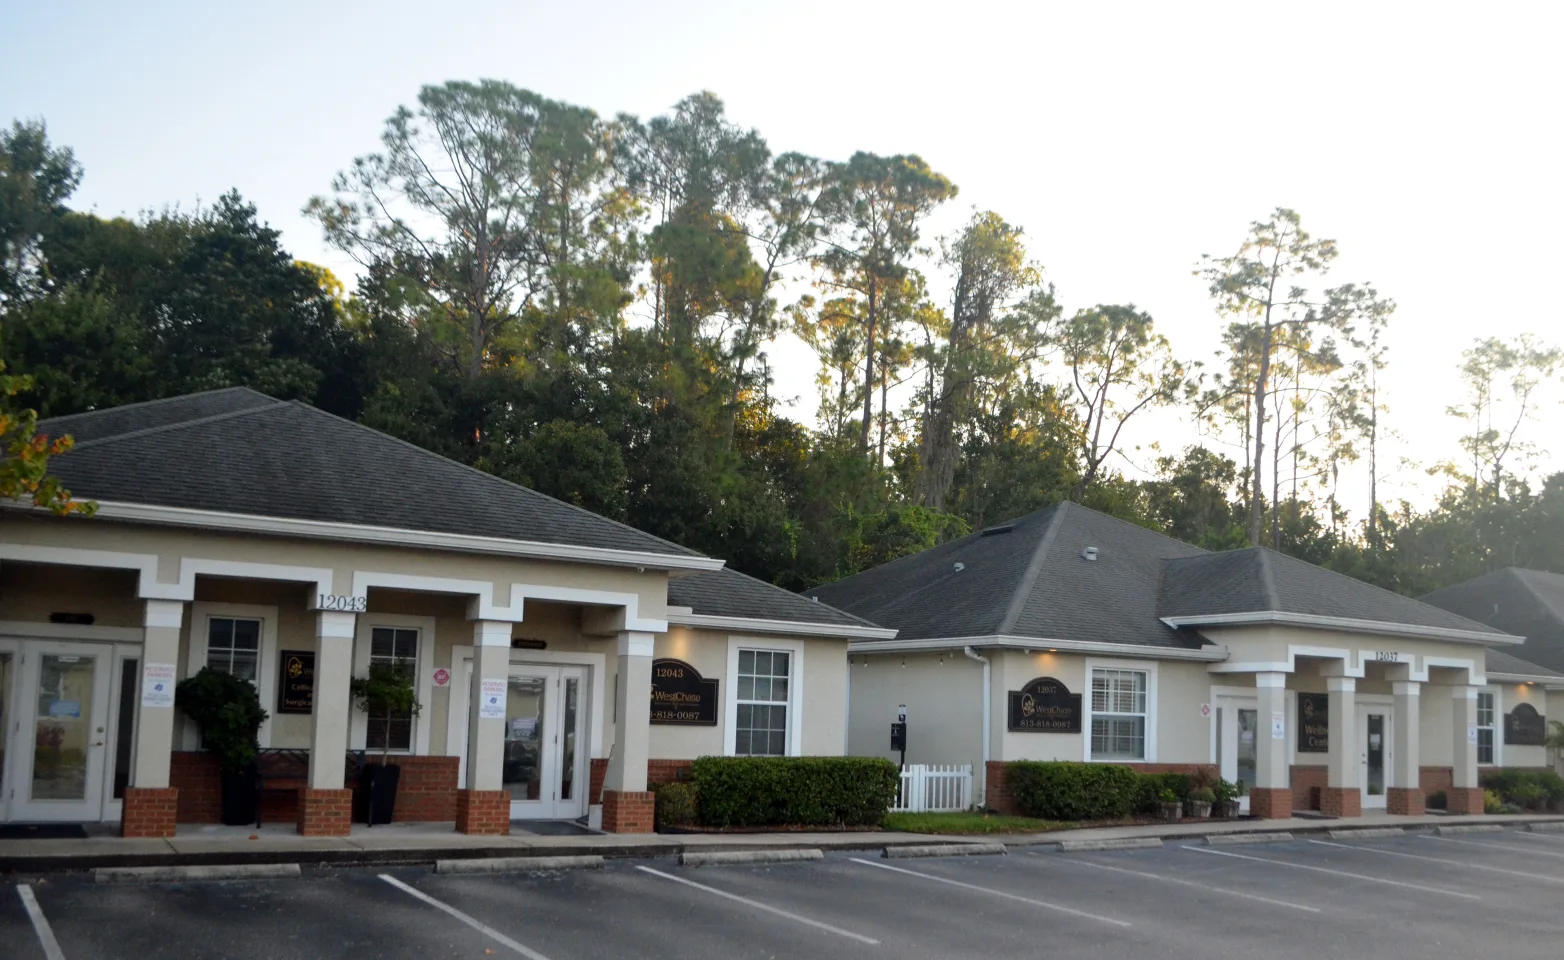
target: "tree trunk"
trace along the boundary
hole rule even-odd
[[[877,292],[878,278],[871,280],[869,287],[868,316],[865,363],[863,414],[860,435],[860,452],[867,455],[868,451],[873,413],[874,371],[875,363],[877,308]]]
[[[1254,446],[1248,538],[1250,546],[1259,546],[1263,520],[1262,506],[1263,500],[1263,471],[1265,411],[1265,402],[1268,385],[1272,331],[1268,323],[1265,328],[1259,370],[1254,393],[1254,425],[1253,438]]]

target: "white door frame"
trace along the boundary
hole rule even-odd
[[[1220,775],[1224,779],[1235,782],[1239,779],[1237,770],[1239,735],[1238,710],[1253,710],[1258,718],[1258,699],[1256,695],[1220,694],[1215,697],[1215,707],[1219,714],[1220,719],[1217,725],[1222,733],[1216,745]],[[1250,799],[1247,790],[1240,800],[1240,813],[1248,814]],[[1254,783],[1247,783],[1245,787],[1254,788]]]
[[[121,698],[128,695],[132,698],[130,739],[131,749],[127,762],[129,772],[134,770],[137,748],[136,734],[141,711],[134,698],[138,697],[142,666],[145,660],[143,645],[117,644],[114,649],[113,670],[110,680],[105,755],[105,787],[103,793],[103,809],[101,818],[102,822],[119,822],[122,818],[122,800],[114,797],[114,781],[117,775],[117,750],[120,734],[119,723],[122,706]],[[120,683],[123,674],[124,664],[127,660],[137,661],[137,670],[130,690],[125,690]]]
[[[21,641],[10,637],[0,637],[0,653],[9,654],[11,663],[10,683],[5,687],[0,687],[0,705],[4,706],[4,714],[0,719],[5,724],[0,730],[0,744],[4,745],[4,759],[0,761],[0,822],[9,821],[9,806],[12,787],[18,775],[15,771],[20,764],[19,754],[26,739],[21,735],[18,712],[22,698],[21,673]]]
[[[107,784],[108,732],[113,723],[109,703],[116,658],[113,644],[48,640],[31,642],[23,649],[13,732],[16,757],[7,776],[7,817],[16,821],[97,822],[102,818]],[[90,657],[95,660],[92,690],[85,731],[84,796],[79,800],[31,800],[30,795],[35,750],[37,691],[43,657],[52,655]]]
[[[1380,695],[1358,695],[1355,708],[1354,727],[1356,732],[1360,791],[1362,795],[1361,804],[1362,809],[1386,809],[1389,789],[1397,785],[1393,781],[1394,760],[1393,756],[1394,730],[1393,698]],[[1382,735],[1383,792],[1377,795],[1369,795],[1368,770],[1369,735],[1367,718],[1370,714],[1383,716],[1384,720]]]

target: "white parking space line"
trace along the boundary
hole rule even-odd
[[[940,876],[858,858],[849,858],[856,863],[934,881],[969,890],[980,892],[1047,909],[1124,928],[1131,928],[1131,923],[1048,902],[1029,898]]]
[[[1214,893],[1251,900],[1281,907],[1313,913],[1322,913],[1319,908],[1291,902],[1274,899],[1247,892],[1212,886],[1206,883],[1108,865],[1092,861],[1059,857],[1054,857],[1060,862],[1089,867],[1149,879],[1154,881],[1192,887]]]
[[[530,960],[550,960],[547,957],[529,948],[471,916],[386,874],[379,874],[379,879],[452,916],[468,926]]]
[[[1362,847],[1310,839],[1308,842],[1319,845],[1436,863],[1470,869],[1513,876],[1531,880],[1560,884],[1564,884],[1564,878],[1525,872],[1448,859],[1412,854],[1373,847]]]
[[[871,945],[879,945],[880,941],[790,912],[777,908],[773,906],[642,865],[636,865],[638,870],[718,896],[819,929]]]
[[[49,923],[42,911],[30,886],[26,884],[18,884],[17,890],[37,935],[47,960],[64,960],[64,955],[56,939]]]
[[[1471,900],[1482,900],[1479,896],[1437,887],[1426,886],[1312,865],[1240,854],[1203,847],[1182,846],[1181,849],[1194,852],[1246,860],[1269,865],[1289,867],[1397,887],[1422,891]]]
[[[1564,852],[1539,849],[1529,849],[1522,845],[1464,840],[1445,837],[1429,836],[1428,839],[1435,840],[1442,842],[1502,850],[1529,856],[1541,856],[1557,858],[1564,858]]]
[[[1529,831],[1523,832],[1517,831],[1513,835],[1519,837],[1525,837],[1528,839],[1546,840],[1556,842],[1564,842],[1564,834],[1542,833]]]

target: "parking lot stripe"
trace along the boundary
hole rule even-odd
[[[1193,887],[1215,893],[1252,900],[1282,907],[1313,913],[1323,912],[1318,908],[1291,902],[1274,899],[1246,892],[1212,886],[1200,882],[1108,865],[1092,861],[1071,858],[1057,857],[1058,861],[1076,865],[1086,866],[1108,871],[1125,874],[1161,882]]]
[[[1531,880],[1540,880],[1546,882],[1564,884],[1564,878],[1555,877],[1441,858],[1412,854],[1373,847],[1362,847],[1310,839],[1310,843],[1337,848],[1375,853],[1379,854],[1456,866],[1466,869],[1471,869],[1514,876]]]
[[[51,927],[36,899],[30,885],[20,883],[16,889],[35,930],[47,960],[64,960],[64,955],[55,937]]]
[[[819,929],[871,945],[880,945],[878,940],[780,909],[770,905],[642,865],[636,865],[638,870],[728,899]]]
[[[1063,913],[1125,928],[1133,927],[1131,923],[1044,901],[1029,898],[940,876],[862,859],[856,858],[849,858],[856,863],[943,883],[961,888],[984,893]]]
[[[1429,836],[1428,839],[1449,843],[1496,849],[1527,855],[1564,858],[1564,853],[1552,850],[1528,849],[1523,845],[1516,845],[1483,841],[1462,840],[1446,837]]]
[[[428,895],[397,879],[385,874],[378,874],[381,880],[450,915],[472,928],[530,960],[550,960],[547,957],[529,948],[456,908]]]
[[[1240,854],[1203,847],[1186,846],[1180,848],[1188,851],[1247,860],[1272,865],[1289,867],[1410,889],[1440,894],[1470,900],[1482,900],[1480,896],[1462,892],[1410,883],[1317,866],[1267,858]]]

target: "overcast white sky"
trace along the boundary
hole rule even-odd
[[[1556,273],[1564,257],[1559,40],[1564,12],[1559,4],[1202,4],[741,2],[449,3],[97,3],[7,1],[0,10],[0,119],[41,116],[87,168],[75,204],[107,216],[211,199],[236,185],[298,256],[352,273],[298,210],[356,155],[376,149],[382,120],[426,83],[494,76],[601,112],[653,115],[700,88],[718,92],[736,122],[758,128],[774,148],[843,159],[855,150],[920,153],[962,189],[928,234],[953,230],[977,205],[1021,225],[1069,311],[1098,302],[1132,302],[1149,311],[1183,356],[1209,359],[1221,327],[1191,269],[1201,253],[1231,253],[1252,221],[1280,204],[1297,208],[1315,234],[1337,238],[1343,250],[1332,279],[1370,280],[1398,302],[1387,396],[1407,454],[1424,464],[1455,455],[1455,424],[1446,417],[1460,352],[1475,336],[1532,333],[1563,341]],[[812,418],[814,359],[796,342],[773,350],[780,394],[800,398],[794,415]],[[1164,420],[1139,431],[1136,440],[1174,450],[1195,438],[1185,425]],[[1559,407],[1553,399],[1531,435],[1558,448],[1542,465],[1564,463]],[[1392,479],[1390,494],[1429,495],[1415,470]]]

